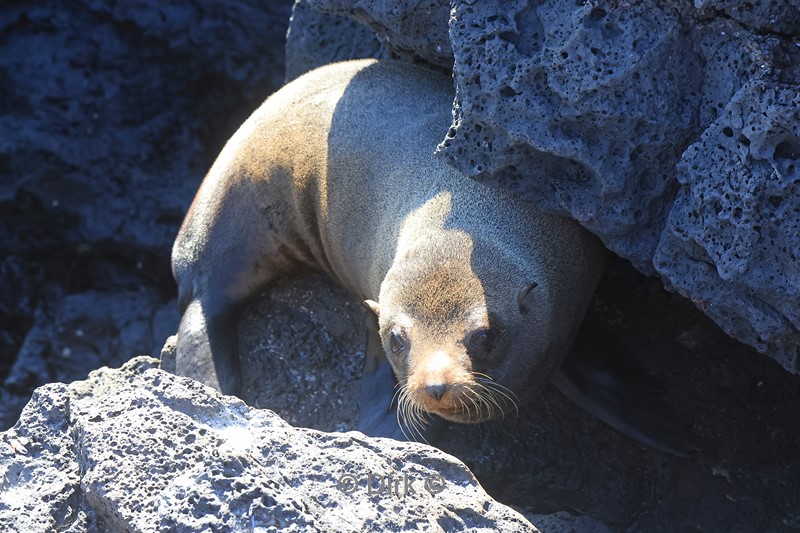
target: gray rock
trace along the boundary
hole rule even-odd
[[[734,96],[719,117],[685,153],[678,167],[678,179],[683,186],[672,209],[655,258],[655,265],[663,277],[732,335],[769,354],[786,368],[797,373],[800,369],[800,251],[797,243],[800,232],[800,93],[795,86],[776,85],[755,80],[741,88]]]
[[[70,219],[69,226],[55,228],[59,234],[74,231],[68,242],[97,242],[110,240],[132,246],[168,249],[174,237],[176,219],[181,217],[213,152],[205,154],[214,134],[198,135],[175,125],[190,124],[199,130],[223,126],[236,98],[256,102],[264,97],[264,88],[280,86],[281,76],[271,65],[280,64],[282,33],[288,6],[251,0],[235,3],[182,1],[166,7],[147,0],[115,3],[93,0],[81,0],[78,4],[4,7],[0,11],[0,27],[7,37],[0,46],[0,82],[3,88],[0,156],[7,179],[0,184],[0,202],[31,193],[46,210]],[[197,117],[192,109],[205,110]],[[196,180],[185,178],[192,171]],[[212,115],[217,124],[207,122]]]
[[[42,531],[53,530],[57,524],[65,530],[72,530],[76,523],[82,523],[84,531],[92,520],[87,517],[81,505],[80,466],[75,459],[75,443],[70,432],[69,418],[70,402],[67,386],[61,384],[52,384],[39,388],[23,413],[24,428],[20,424],[0,435],[0,527],[5,531]]]
[[[48,302],[37,310],[36,318],[10,371],[4,382],[4,386],[18,392],[32,385],[37,386],[49,381],[71,381],[85,378],[89,369],[107,365],[119,366],[133,354],[158,353],[153,347],[161,345],[168,332],[175,332],[178,324],[177,305],[174,301],[159,307],[159,296],[152,290],[109,292],[91,291],[67,295]]]
[[[800,8],[790,0],[770,0],[754,3],[720,1],[611,3],[603,4],[567,1],[488,3],[458,0],[446,16],[447,1],[422,10],[415,1],[396,4],[365,0],[307,0],[314,9],[348,16],[369,26],[394,54],[453,70],[455,85],[454,120],[437,153],[471,178],[516,191],[546,210],[570,216],[601,237],[607,247],[648,275],[661,274],[665,283],[693,301],[731,335],[770,355],[792,373],[800,373],[800,327],[795,310],[800,308],[798,261],[800,214],[797,209],[798,124],[796,95],[800,92]],[[702,225],[684,217],[709,189],[722,190],[746,175],[750,191],[769,191],[770,200],[754,202],[739,195],[727,200],[725,210],[705,214]],[[758,250],[733,266],[729,257],[768,225],[773,229],[755,245]],[[753,144],[749,154],[735,148],[741,123],[761,117],[757,129],[743,134]],[[737,131],[718,146],[709,143],[719,136],[720,127]],[[730,222],[717,217],[746,210],[747,221]],[[744,107],[741,102],[755,86],[758,94]],[[435,53],[449,40],[451,53]],[[698,248],[707,251],[698,263]],[[448,34],[441,24],[448,17]],[[338,34],[339,43],[350,37]]]
[[[535,515],[527,516],[532,522],[537,524],[541,531],[548,533],[610,533],[610,529],[604,525],[587,517],[576,517],[567,512],[559,512],[549,515]]]
[[[307,0],[297,0],[292,8],[291,23],[286,38],[286,84],[306,72],[329,63],[343,60],[365,58],[385,58],[388,54],[374,33],[364,25],[348,17],[321,13],[312,8]]]
[[[795,0],[786,0],[756,1],[752,2],[736,0],[694,0],[694,7],[698,9],[698,16],[707,16],[711,17],[723,15],[739,22],[750,29],[763,33],[781,33],[789,35],[797,35],[800,27],[800,4]]]
[[[441,154],[468,175],[491,184],[507,186],[547,210],[570,215],[599,236],[611,250],[631,260],[640,270],[652,272],[650,262],[676,187],[664,170],[674,164],[697,125],[694,110],[698,106],[701,58],[692,50],[688,32],[675,13],[647,0],[622,9],[604,9],[591,3],[555,2],[539,7],[519,1],[500,15],[492,9],[462,2],[455,7],[451,31],[455,53],[456,102],[454,124],[440,148]]]
[[[521,515],[489,498],[466,467],[455,458],[428,446],[365,437],[358,433],[339,434],[292,428],[270,411],[252,409],[234,397],[225,397],[196,382],[157,370],[157,360],[141,356],[132,360],[119,370],[100,369],[83,382],[49,385],[36,391],[16,427],[0,435],[0,529],[7,531],[61,530],[78,531],[210,531],[379,531],[421,529],[488,531],[536,531]]]
[[[454,58],[447,32],[447,25],[450,9],[449,2],[441,0],[398,0],[391,2],[368,0],[305,0],[312,9],[319,12],[349,17],[373,30],[380,41],[393,56],[400,56],[425,62],[435,65],[451,65]]]
[[[154,314],[172,301],[175,291],[169,268],[169,252],[179,224],[206,170],[229,136],[247,116],[283,79],[283,46],[292,0],[241,0],[178,0],[167,4],[153,0],[117,2],[82,0],[66,3],[50,0],[31,5],[5,1],[0,8],[0,230],[0,382],[6,381],[14,391],[0,390],[2,397],[17,396],[0,409],[0,430],[8,427],[20,413],[9,407],[29,398],[33,386],[50,380],[80,379],[97,364],[117,364],[134,353],[146,353],[164,340],[166,325],[174,329],[175,308]],[[61,356],[70,345],[49,342],[63,336],[52,319],[67,296],[82,302],[83,329],[100,345],[107,345],[119,332],[118,343],[112,350],[74,347],[70,361]],[[148,292],[147,299],[119,297],[125,293]],[[160,338],[140,343],[148,329]],[[103,312],[92,312],[94,298]],[[67,366],[69,372],[53,372],[54,368]],[[144,321],[127,319],[138,314]]]

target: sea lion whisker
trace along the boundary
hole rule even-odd
[[[476,419],[480,421],[480,414],[481,410],[479,405],[471,395],[467,394],[465,396],[472,402],[475,407],[476,411]],[[471,421],[471,416],[470,419]]]
[[[487,409],[487,418],[494,418],[495,414],[495,406],[497,409],[501,414],[501,418],[503,415],[503,411],[501,407],[497,404],[497,400],[491,392],[481,392],[480,396],[486,405]]]
[[[502,413],[502,409],[501,409],[493,395],[489,392],[483,391],[479,391],[479,397],[486,407],[487,415],[486,414],[487,419],[495,418],[495,408]]]
[[[412,423],[413,431],[415,431],[421,440],[428,444],[429,444],[427,440],[424,435],[423,431],[427,425],[429,421],[424,417],[425,412],[420,407],[416,405],[412,405]]]
[[[499,389],[492,387],[490,383],[488,386],[486,386],[487,389],[493,397],[502,401],[503,405],[514,404],[514,400],[506,393]]]
[[[473,388],[472,384],[468,385],[465,388],[468,393],[467,396],[471,398],[474,397],[479,402],[477,407],[479,414],[484,411],[487,413],[487,417],[490,418],[493,416],[493,408],[484,396],[485,396],[480,390]],[[481,409],[481,405],[485,407],[485,409]],[[479,385],[476,382],[475,385]]]
[[[410,397],[407,386],[403,385],[400,390],[402,391],[398,402],[397,416],[398,424],[405,438],[409,440],[413,440],[413,429],[411,421],[411,411],[413,407],[410,403]],[[409,432],[411,432],[411,436],[406,432],[405,428],[408,428]]]
[[[518,398],[513,392],[508,389],[504,387],[500,388],[494,388],[498,385],[494,383],[490,383],[489,386],[493,390],[493,394],[498,395],[504,398],[504,405],[511,404],[514,408],[516,416],[519,416],[519,405]],[[503,389],[512,395],[513,397],[506,393]]]
[[[463,413],[464,412],[466,412],[467,416],[467,420],[470,421],[471,419],[471,413],[469,408],[461,397],[459,397],[458,400],[461,404]]]
[[[507,333],[507,331],[505,330],[503,330],[500,336],[497,340],[496,343],[498,344],[506,337]]]
[[[399,405],[396,413],[396,417],[398,426],[406,439],[410,439],[408,435],[405,430],[405,427],[407,427],[406,420],[406,414],[403,408]]]
[[[511,404],[514,408],[518,416],[519,410],[519,398],[514,392],[507,387],[495,381],[492,377],[482,373],[476,372],[472,372],[473,376],[481,376],[474,379],[475,383],[484,385],[492,390],[492,395],[496,398],[500,395],[503,399],[503,405]],[[505,412],[505,410],[501,406],[501,411]]]
[[[474,385],[480,388],[479,394],[486,402],[487,400],[487,407],[489,407],[489,418],[493,417],[494,413],[494,406],[504,415],[504,410],[499,401],[496,394],[491,389],[479,382],[475,382]],[[489,401],[493,405],[488,405]]]
[[[397,399],[399,405],[399,401],[398,396],[402,395],[402,390],[406,387],[405,385],[399,386],[400,384],[399,383],[395,385],[396,389],[393,395],[392,396],[390,403],[390,408],[392,407],[391,406],[395,401]]]
[[[504,406],[512,405],[518,416],[518,403],[508,394],[501,389],[509,390],[495,382],[486,381],[484,385],[481,380],[476,380],[474,384],[484,389],[501,412],[501,419],[504,419],[504,417],[506,410]],[[501,400],[503,405],[500,405]],[[509,393],[513,394],[510,390]]]
[[[519,402],[518,396],[512,390],[505,386],[493,380],[489,381],[478,380],[483,381],[486,385],[499,392],[501,391],[505,391],[506,395],[513,397],[512,401]]]
[[[507,387],[494,380],[491,376],[483,373],[472,371],[474,372],[469,373],[473,376],[478,376],[475,380],[477,382],[486,383],[486,384],[496,388],[505,390],[516,398],[518,396]]]
[[[404,385],[400,388],[401,392],[398,404],[397,414],[398,424],[405,438],[410,441],[415,440],[415,434],[425,440],[419,428],[418,416],[418,406],[412,400],[407,385]]]

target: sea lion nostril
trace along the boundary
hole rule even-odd
[[[426,385],[426,393],[438,401],[442,398],[447,389],[447,385],[443,384],[438,384],[434,385]]]

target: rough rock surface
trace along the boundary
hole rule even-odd
[[[291,81],[300,75],[313,69],[335,61],[359,58],[385,58],[388,54],[375,35],[369,28],[347,17],[321,13],[314,10],[307,2],[296,2],[292,9],[292,19],[294,23],[289,29],[286,38],[286,82]],[[347,36],[343,40],[335,36]]]
[[[347,16],[373,30],[378,39],[390,54],[420,60],[435,65],[444,65],[452,62],[453,55],[447,32],[447,25],[450,8],[449,2],[440,0],[396,0],[392,2],[377,2],[370,0],[299,0],[297,4],[306,4],[316,11],[340,16]],[[339,42],[350,40],[350,36],[320,27],[315,30],[323,32],[328,41]]]
[[[493,185],[510,188],[549,211],[570,215],[602,238],[606,245],[648,275],[660,274],[665,284],[692,300],[731,335],[770,355],[792,373],[800,373],[800,263],[796,252],[800,247],[800,194],[800,143],[797,95],[800,91],[800,5],[790,0],[768,0],[752,3],[719,1],[679,2],[652,0],[637,2],[511,1],[502,4],[456,0],[448,14],[448,1],[386,3],[373,0],[300,0],[318,10],[352,17],[373,29],[392,54],[453,69],[456,91],[453,126],[444,136],[438,153],[471,177]],[[351,38],[316,21],[316,39],[342,43]],[[706,191],[728,189],[744,180],[740,191],[708,199]]]
[[[747,84],[736,93],[717,119],[705,131],[699,140],[687,149],[678,165],[677,177],[682,186],[659,243],[655,264],[660,273],[728,332],[762,351],[766,351],[787,369],[800,369],[797,331],[800,326],[800,172],[800,91],[797,86],[773,85],[758,81]],[[725,281],[725,291],[718,290],[720,279]]]
[[[463,463],[427,445],[368,438],[359,433],[339,434],[292,428],[272,412],[248,407],[239,399],[223,396],[196,382],[157,370],[158,361],[147,357],[134,358],[120,370],[101,369],[92,373],[88,380],[67,385],[51,384],[37,390],[17,425],[0,436],[0,528],[4,531],[341,531],[458,530],[481,531],[535,531],[534,527],[515,511],[490,499]]]
[[[229,136],[259,103],[283,82],[283,45],[292,1],[175,0],[167,4],[151,0],[112,2],[93,0],[35,2],[10,1],[0,4],[0,249],[0,379],[0,429],[11,426],[34,387],[52,380],[67,381],[85,378],[88,369],[104,364],[116,365],[134,353],[148,353],[176,329],[175,287],[169,269],[169,252],[179,224],[204,173]]]

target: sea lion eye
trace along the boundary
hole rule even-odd
[[[493,329],[482,329],[474,332],[471,337],[469,343],[469,347],[474,350],[481,352],[489,352],[493,347],[495,343],[496,335]]]
[[[395,332],[391,332],[390,337],[390,348],[393,354],[397,354],[404,350],[406,346],[405,347],[405,342],[403,338],[399,334]]]

